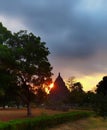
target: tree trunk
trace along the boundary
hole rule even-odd
[[[28,117],[32,116],[31,106],[29,102],[27,105],[27,115]]]

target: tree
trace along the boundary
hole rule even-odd
[[[49,62],[47,57],[50,53],[48,49],[45,46],[46,43],[41,41],[40,37],[36,37],[34,34],[30,33],[28,35],[27,31],[21,31],[17,33],[14,33],[12,37],[11,38],[7,40],[6,44],[9,49],[11,49],[13,55],[12,59],[14,59],[8,67],[9,70],[16,75],[17,79],[18,94],[27,106],[27,115],[30,116],[31,114],[31,104],[30,104],[32,100],[35,96],[36,91],[38,90],[38,86],[41,87],[44,83],[51,82],[51,78],[50,78],[52,74],[51,72],[52,68]]]
[[[84,101],[85,93],[83,90],[83,87],[81,83],[79,82],[75,82],[77,83],[74,83],[71,89],[70,96],[70,100],[71,104],[78,106],[78,105],[82,105],[83,101]]]
[[[107,116],[107,76],[104,76],[102,80],[100,81],[96,87],[96,94],[95,99],[93,105],[94,103],[93,107],[94,111],[99,115],[105,117]]]
[[[91,91],[87,91],[89,92],[86,92],[84,100],[84,105],[87,107],[92,109],[93,105],[95,101],[95,96],[96,96],[95,92]]]
[[[5,102],[6,104],[9,100],[9,97],[7,97],[7,90],[9,86],[10,88],[10,83],[12,80],[12,75],[11,77],[10,73],[8,69],[8,65],[9,67],[11,62],[12,64],[13,60],[13,57],[11,49],[8,48],[5,44],[8,39],[12,36],[11,31],[7,30],[8,29],[1,24],[3,23],[0,23],[0,101],[1,105],[5,105]]]
[[[11,30],[10,32],[6,27],[5,28],[1,22],[0,23],[0,44],[3,44],[6,40],[12,36]]]
[[[77,83],[74,83],[72,87],[72,91],[76,91],[83,92],[83,87],[81,83],[79,82],[75,82]]]
[[[71,91],[73,84],[74,86],[75,81],[75,77],[74,76],[69,78],[68,79],[65,83],[66,83],[66,85],[70,91]]]
[[[98,83],[96,91],[99,95],[100,94],[107,95],[107,76],[104,76],[102,80]]]
[[[11,101],[12,102],[15,102],[16,96],[15,94],[16,90],[15,85],[16,87],[16,80],[14,76],[13,78],[13,74],[12,76],[8,70],[5,70],[1,69],[0,72],[0,93],[1,91],[0,96],[0,105],[4,106],[2,107],[5,108],[5,105],[9,105]],[[15,92],[14,90],[15,88]]]

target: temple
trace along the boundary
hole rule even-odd
[[[65,101],[67,98],[69,94],[69,91],[66,86],[65,83],[62,78],[59,72],[57,79],[56,77],[56,79],[54,83],[54,87],[51,89],[49,97],[50,100],[55,103],[55,102],[59,102],[57,103],[61,102],[60,103]]]

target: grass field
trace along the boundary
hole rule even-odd
[[[0,113],[0,121],[7,121],[11,120],[18,119],[26,118],[26,109],[10,109],[2,110],[1,108]],[[34,117],[39,116],[45,114],[50,115],[54,114],[61,113],[60,111],[55,111],[46,109],[34,108],[36,109],[32,109],[32,116]]]
[[[59,125],[56,127],[49,129],[50,130],[107,130],[107,119],[105,120],[101,118],[95,117],[91,117],[89,118],[83,119],[72,122],[70,122]]]

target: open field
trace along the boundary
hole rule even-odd
[[[107,119],[105,120],[101,118],[90,117],[90,118],[83,119],[72,122],[70,122],[59,125],[56,127],[49,129],[50,130],[107,130]]]
[[[7,110],[1,109],[0,112],[0,121],[7,121],[11,120],[18,119],[26,118],[26,109],[5,109]],[[51,115],[59,113],[63,113],[59,111],[55,111],[46,109],[34,108],[36,109],[32,109],[32,116],[34,117],[39,116],[44,114]]]

